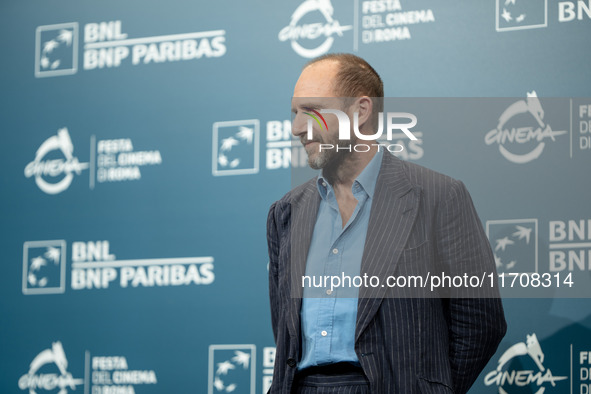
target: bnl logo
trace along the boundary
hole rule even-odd
[[[78,46],[78,22],[61,24],[40,26],[36,28],[35,55],[35,77],[45,77],[67,75],[75,74],[77,72]]]
[[[250,174],[255,174],[259,172],[259,141],[260,127],[259,120],[258,119],[248,120],[217,122],[213,124],[213,139],[212,148],[213,152],[212,169],[212,174],[216,176]]]
[[[65,292],[65,278],[66,242],[63,240],[51,240],[49,241],[30,241],[24,243],[23,252],[23,277],[22,290],[24,295],[35,294],[56,294]]]
[[[496,31],[500,32],[505,31],[528,29],[547,27],[548,23],[548,9],[547,0],[496,0]]]
[[[508,272],[531,273],[538,272],[538,224],[537,219],[513,219],[509,220],[490,220],[486,222],[486,232],[493,251],[497,270],[500,272]]]
[[[209,352],[208,391],[208,394],[232,393],[239,394],[255,394],[256,362],[256,346],[251,344],[246,345],[209,345]]]

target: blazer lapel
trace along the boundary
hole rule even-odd
[[[374,275],[383,280],[389,275],[393,275],[401,252],[405,245],[417,215],[420,199],[420,189],[413,187],[405,173],[402,161],[385,152],[377,182],[373,200],[362,260],[361,269],[361,275],[366,274],[370,277]],[[379,307],[387,291],[387,287],[368,288],[360,287],[355,337],[356,341],[372,319]]]
[[[291,202],[292,213],[290,237],[290,249],[288,253],[291,257],[289,262],[290,288],[288,317],[288,329],[291,335],[299,339],[300,335],[300,314],[303,290],[301,283],[302,278],[305,272],[307,257],[316,221],[320,200],[320,196],[316,187],[316,177],[302,186],[298,193],[294,193]]]

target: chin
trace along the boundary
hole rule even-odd
[[[325,163],[323,159],[318,152],[315,152],[311,154],[309,152],[308,157],[308,164],[311,168],[316,170],[321,169],[323,168]]]

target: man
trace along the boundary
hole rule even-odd
[[[455,274],[496,273],[493,255],[466,188],[461,182],[414,164],[404,162],[367,140],[379,126],[378,112],[382,111],[383,86],[379,76],[364,59],[348,54],[330,54],[314,60],[304,67],[294,89],[292,133],[305,145],[310,167],[323,170],[321,175],[292,190],[271,206],[267,226],[270,261],[269,278],[272,325],[277,347],[271,393],[466,393],[495,351],[506,330],[502,305],[495,289],[484,297],[469,292],[452,297],[420,296],[412,292],[391,293],[385,286],[335,289],[310,284],[304,278],[330,276],[374,276],[384,281],[387,277],[431,272]],[[357,125],[363,141],[352,130],[350,140],[340,140],[337,116],[325,111],[330,107],[346,113],[353,128]],[[368,149],[346,149],[357,143],[365,143]],[[313,124],[312,133],[308,133],[308,119]]]

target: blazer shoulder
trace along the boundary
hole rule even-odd
[[[464,183],[460,180],[417,164],[401,160],[396,158],[399,162],[407,181],[421,194],[423,199],[428,204],[436,207],[447,206],[461,207],[461,209],[469,208],[475,210],[470,192]]]
[[[409,182],[415,187],[421,190],[425,196],[435,197],[438,200],[445,200],[452,197],[465,189],[463,182],[450,176],[417,164],[395,158],[399,161],[405,175]]]
[[[314,193],[316,189],[315,183],[317,178],[315,177],[294,188],[288,192],[280,199],[276,201],[272,204],[271,208],[275,207],[275,209],[282,210],[287,206],[299,202],[303,198],[310,195],[310,193]]]
[[[294,188],[288,192],[280,199],[274,202],[270,207],[268,216],[269,220],[273,217],[280,221],[289,221],[291,212],[292,205],[298,203],[306,197],[308,197],[316,191],[315,183],[317,178],[315,177],[302,184]]]

